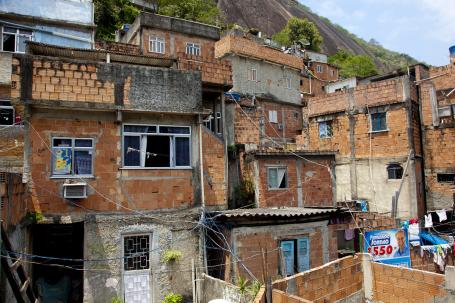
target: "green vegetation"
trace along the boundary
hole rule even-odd
[[[163,299],[162,303],[182,303],[183,301],[183,296],[179,294],[176,294],[172,292],[169,293],[169,294],[165,296],[164,301]]]
[[[111,303],[123,303],[123,300],[118,297],[115,297],[111,299]]]
[[[131,24],[139,13],[141,11],[128,0],[94,0],[95,10],[95,23],[97,24],[96,39],[109,40],[113,40],[115,36],[115,31],[120,28],[124,24]],[[164,15],[211,24],[221,24],[222,19],[220,10],[218,9],[214,0],[146,0],[149,2],[154,2],[158,4],[158,13]]]
[[[320,16],[314,12],[308,7],[300,3],[296,2],[295,5],[301,9],[318,17],[325,23],[330,26],[334,26],[337,30],[346,35],[352,39],[358,44],[364,48],[368,52],[372,54],[368,57],[371,57],[378,67],[380,72],[388,72],[392,70],[401,69],[414,64],[418,63],[418,61],[406,54],[401,53],[389,50],[380,45],[378,42],[371,38],[368,42],[363,39],[358,37],[339,25],[331,22],[327,17]]]
[[[367,77],[372,76],[378,74],[377,68],[373,61],[371,57],[363,55],[355,55],[350,53],[343,49],[339,49],[335,55],[329,57],[329,63],[336,65],[340,70],[340,76],[344,78],[353,77]]]
[[[283,45],[288,46],[300,41],[303,41],[310,44],[306,48],[310,50],[316,51],[320,51],[320,48],[323,41],[322,37],[314,23],[306,19],[291,18],[283,29],[278,33],[273,36],[273,39]]]
[[[172,262],[178,261],[182,256],[182,252],[178,250],[168,250],[164,252],[163,257],[163,262],[168,264]]]

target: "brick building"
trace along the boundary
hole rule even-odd
[[[450,64],[442,67],[427,68],[423,66],[420,67],[417,80],[419,87],[420,100],[421,104],[420,110],[422,134],[422,144],[424,148],[425,178],[427,209],[430,211],[442,209],[451,209],[455,198],[455,155],[453,151],[453,146],[455,139],[455,98],[454,94],[455,82],[455,74],[454,55],[452,54]]]
[[[143,53],[137,46],[118,43],[98,43],[97,51],[53,46],[30,42],[27,53],[3,56],[10,64],[2,74],[3,92],[10,101],[15,114],[23,118],[24,147],[19,147],[17,166],[27,184],[26,197],[27,205],[7,203],[7,207],[22,206],[18,218],[30,217],[32,222],[9,231],[10,237],[26,239],[24,243],[15,242],[17,252],[53,257],[59,265],[83,267],[87,272],[55,269],[37,264],[29,267],[34,287],[46,289],[47,279],[72,284],[70,299],[96,303],[101,296],[109,300],[119,297],[129,302],[133,294],[159,302],[170,290],[191,297],[191,259],[195,260],[195,266],[202,267],[202,253],[199,247],[199,208],[227,209],[226,188],[226,147],[222,121],[213,129],[206,123],[213,110],[206,107],[207,100],[222,108],[222,93],[230,84],[230,64],[209,57],[207,64],[201,61],[198,66],[182,66],[177,58]],[[169,250],[181,251],[180,262],[163,262],[163,256]],[[185,29],[197,26],[198,31],[204,25],[187,22]],[[206,26],[213,34],[219,29]],[[4,296],[11,298],[8,291]]]
[[[422,155],[419,126],[420,122],[417,90],[412,78],[405,76],[388,79],[382,79],[348,89],[311,98],[308,104],[308,145],[311,150],[328,151],[337,151],[335,172],[337,201],[356,200],[368,200],[371,210],[384,213],[393,211],[392,202],[398,196],[397,208],[398,216],[404,218],[416,217],[422,215],[425,209],[424,198],[424,189],[422,185]]]

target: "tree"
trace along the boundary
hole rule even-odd
[[[300,19],[295,17],[290,19],[284,28],[278,33],[273,36],[274,40],[286,46],[290,46],[295,43],[300,41],[304,41],[310,44],[307,48],[308,49],[316,51],[320,51],[320,47],[323,41],[322,37],[314,23],[306,19]]]
[[[95,10],[95,22],[97,25],[96,39],[113,40],[115,31],[120,28],[123,24],[131,24],[135,19],[139,13],[139,9],[128,0],[94,0]],[[218,25],[222,22],[222,15],[214,0],[146,0],[149,2],[156,2],[159,8],[157,13],[165,15],[209,24]]]
[[[340,76],[344,78],[355,77],[367,77],[375,75],[378,73],[377,68],[373,61],[371,57],[363,55],[355,55],[343,49],[339,49],[337,53],[329,58],[329,63],[337,66],[340,70]]]

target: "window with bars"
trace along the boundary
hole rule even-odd
[[[162,168],[166,167],[171,168],[187,168],[191,167],[191,159],[190,150],[191,144],[190,140],[191,134],[191,128],[188,126],[173,126],[151,125],[132,125],[128,124],[123,126],[123,167],[134,167],[139,168],[143,167],[154,168]]]
[[[124,271],[141,270],[146,270],[150,269],[150,235],[133,235],[129,236],[124,236],[123,240],[124,262]]]
[[[152,36],[150,38],[149,44],[149,48],[150,52],[158,53],[163,54],[165,53],[165,39],[160,37]]]
[[[93,176],[93,154],[94,148],[93,143],[93,139],[89,138],[64,138],[54,137],[52,140],[52,176]]]
[[[2,51],[10,52],[25,53],[26,45],[26,41],[32,40],[33,32],[30,30],[22,29],[11,27],[4,26],[1,27],[2,31],[1,48]]]
[[[193,43],[187,43],[186,46],[186,54],[197,56],[200,56],[201,52],[201,46],[199,44]]]
[[[322,73],[323,71],[323,66],[319,65],[316,65],[316,70],[318,73]]]
[[[325,121],[319,122],[319,137],[322,139],[327,138],[331,138],[333,135],[333,125],[332,120],[329,120]]]
[[[251,68],[250,70],[249,68],[248,75],[248,80],[251,81],[255,81],[256,83],[257,79],[257,69],[253,68]]]

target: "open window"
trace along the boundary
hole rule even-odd
[[[191,129],[187,126],[168,126],[146,125],[123,125],[123,167],[146,168],[187,168],[191,167],[190,154],[190,145]]]
[[[319,122],[319,137],[322,139],[327,138],[331,138],[333,135],[333,125],[332,120],[329,120],[325,121]]]
[[[33,32],[27,29],[23,29],[12,27],[4,26],[1,27],[2,31],[1,48],[2,51],[11,52],[25,53],[26,45],[26,41],[32,40]]]
[[[437,179],[438,183],[442,183],[455,184],[455,173],[438,173],[437,175]]]
[[[93,151],[94,153],[93,139],[89,138],[64,138],[54,137],[52,140],[52,176],[56,177],[61,176],[67,177],[70,176],[93,176]]]
[[[13,105],[12,107],[10,101],[0,101],[0,125],[14,125],[16,117],[15,116],[15,111]]]
[[[388,177],[389,181],[391,179],[402,179],[403,175],[403,168],[400,164],[396,163],[392,163],[387,166]]]
[[[285,167],[270,167],[267,169],[268,177],[268,188],[271,189],[284,189],[288,188],[287,173],[287,168]]]

